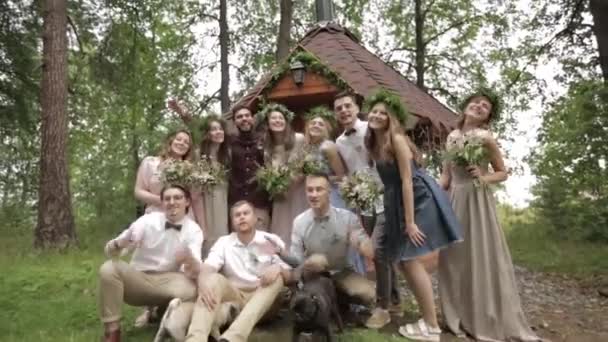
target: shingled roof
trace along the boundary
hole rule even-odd
[[[331,70],[347,82],[354,92],[364,97],[381,87],[391,90],[400,95],[410,112],[422,119],[428,119],[435,128],[445,132],[454,128],[457,118],[456,114],[433,97],[418,87],[397,71],[365,48],[351,32],[334,22],[321,22],[308,32],[300,41],[294,50],[302,49],[314,55]],[[251,106],[259,95],[262,94],[273,74],[272,69],[243,97],[237,101],[235,105]]]

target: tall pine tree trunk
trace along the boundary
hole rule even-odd
[[[38,212],[38,220],[35,232],[35,240],[34,245],[39,248],[53,247],[64,248],[76,242],[76,236],[70,194],[67,152],[68,129],[67,102],[67,17],[66,0],[44,0],[43,5],[43,61],[41,87],[41,149]]]
[[[594,22],[593,29],[598,45],[599,59],[604,83],[608,85],[608,1],[604,0],[590,0],[590,9]]]
[[[228,56],[229,52],[229,38],[227,12],[227,0],[220,0],[220,14],[219,23],[220,31],[219,35],[220,43],[220,63],[221,77],[220,100],[222,113],[228,112],[230,108],[229,85],[230,80]]]
[[[415,0],[415,63],[416,79],[416,83],[422,90],[426,91],[425,82],[425,60],[426,48],[423,35],[424,31],[424,25],[425,21],[424,14],[422,8],[422,4],[423,0]]]
[[[293,13],[293,0],[280,0],[280,20],[279,31],[277,39],[277,44],[276,57],[277,63],[283,59],[288,55],[289,51],[290,39],[290,35]]]

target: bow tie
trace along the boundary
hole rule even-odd
[[[349,136],[353,134],[354,133],[356,133],[356,129],[355,128],[351,128],[351,129],[346,130],[344,134],[346,135],[344,136]]]
[[[174,229],[178,231],[181,231],[182,225],[180,224],[175,224],[168,221],[166,221],[165,224],[165,229]]]

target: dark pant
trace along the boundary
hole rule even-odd
[[[395,272],[392,264],[385,254],[385,218],[383,213],[379,213],[372,216],[361,216],[362,224],[367,233],[374,239],[375,253],[374,263],[376,275],[376,294],[378,305],[384,309],[388,308],[389,301],[395,304],[400,303],[397,274]]]

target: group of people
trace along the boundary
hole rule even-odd
[[[146,307],[138,322],[153,321],[156,312],[164,312],[158,335],[168,334],[179,341],[207,341],[211,335],[219,341],[245,341],[256,324],[280,308],[283,288],[299,281],[301,271],[329,274],[339,292],[354,302],[371,308],[371,314],[364,324],[370,328],[382,328],[401,310],[396,271],[402,272],[418,303],[423,318],[399,328],[399,333],[412,340],[438,341],[442,331],[438,323],[430,274],[438,268],[440,306],[447,329],[457,335],[467,334],[481,341],[540,340],[528,326],[520,302],[510,254],[497,219],[493,194],[486,185],[505,181],[508,175],[498,145],[488,126],[498,116],[499,104],[493,94],[478,91],[464,100],[459,125],[448,137],[447,144],[457,144],[470,134],[481,138],[489,156],[487,165],[461,166],[445,161],[441,177],[437,182],[424,171],[420,152],[404,131],[408,113],[398,96],[383,89],[365,99],[368,121],[363,121],[357,96],[347,92],[336,95],[332,111],[316,110],[306,116],[304,135],[292,130],[293,113],[280,104],[269,104],[255,116],[248,107],[234,107],[231,114],[238,133],[228,138],[225,121],[218,117],[209,117],[199,126],[202,136],[199,148],[195,148],[189,130],[182,129],[169,135],[159,156],[144,158],[136,178],[135,197],[146,204],[146,213],[105,247],[109,259],[100,268],[100,311],[106,342],[120,341],[121,304]],[[229,169],[228,181],[201,192],[175,184],[162,184],[159,177],[163,163],[170,159],[191,159],[193,152]],[[304,150],[324,167],[309,174],[294,176],[285,195],[271,200],[255,181],[256,172],[263,164],[283,165],[295,159]],[[356,212],[346,206],[337,189],[342,178],[364,170],[376,175],[385,192],[373,208]],[[367,279],[363,260],[373,260],[376,282]],[[170,105],[187,123],[192,117],[174,102]],[[333,121],[337,121],[344,131],[332,142]],[[127,264],[116,257],[133,250],[132,260]],[[215,328],[228,320],[230,327],[220,335]],[[296,260],[299,265],[295,270],[284,260]]]

